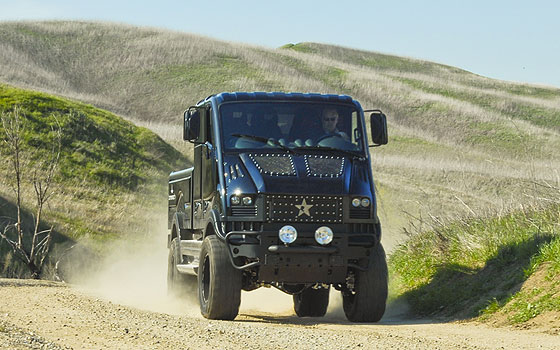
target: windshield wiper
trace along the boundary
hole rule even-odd
[[[246,138],[252,140],[258,141],[266,144],[271,143],[275,146],[277,146],[282,149],[292,154],[296,154],[296,152],[290,148],[284,145],[283,145],[278,141],[274,139],[270,138],[271,139],[260,136],[247,134],[232,133],[234,134],[229,135],[232,136],[242,138]]]
[[[345,150],[337,148],[326,146],[301,146],[294,149],[299,150],[323,150],[334,151],[342,153],[353,158],[363,158],[366,157],[362,154],[356,151]]]

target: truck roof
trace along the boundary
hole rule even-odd
[[[353,104],[359,107],[359,103],[351,97],[347,95],[326,94],[312,93],[300,93],[292,92],[288,93],[282,92],[223,92],[218,94],[210,96],[203,101],[198,102],[203,102],[208,100],[214,98],[219,105],[224,102],[239,101],[245,101],[280,100],[317,102],[329,102]]]

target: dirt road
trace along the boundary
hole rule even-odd
[[[440,324],[418,321],[391,320],[390,316],[378,324],[350,324],[334,313],[324,319],[299,319],[288,312],[270,313],[242,308],[240,316],[232,322],[206,320],[199,315],[193,302],[161,299],[148,304],[165,312],[148,311],[107,300],[93,292],[54,282],[0,279],[0,348],[7,349],[228,349],[440,349],[560,349],[560,337],[534,332],[492,328],[483,325],[447,323]],[[129,289],[130,299],[134,300],[135,290]]]

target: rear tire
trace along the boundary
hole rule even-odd
[[[216,235],[206,236],[203,242],[200,254],[200,261],[198,277],[198,290],[201,313],[204,317],[209,319],[232,320],[237,316],[241,299],[242,277],[241,271],[234,268],[229,259],[226,245],[218,239]]]
[[[355,275],[354,292],[348,291],[343,292],[343,309],[348,320],[354,322],[378,322],[382,317],[385,311],[388,291],[388,272],[385,253],[380,242],[374,249],[371,257],[369,269],[366,271],[357,271]]]
[[[298,317],[323,317],[326,313],[328,307],[329,299],[330,285],[329,288],[322,288],[318,289],[308,288],[297,294],[293,294],[294,308]]]
[[[196,290],[196,277],[188,275],[182,274],[178,271],[176,265],[182,262],[182,259],[180,255],[179,246],[180,243],[179,238],[174,238],[171,243],[169,250],[168,261],[167,283],[168,295],[176,297],[182,297],[192,295]]]

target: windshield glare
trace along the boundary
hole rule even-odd
[[[358,111],[354,107],[345,105],[318,103],[293,103],[269,102],[263,103],[247,102],[223,104],[220,108],[220,114],[222,126],[222,137],[226,150],[232,150],[284,148],[296,149],[305,148],[327,147],[349,151],[362,151],[363,135]]]

